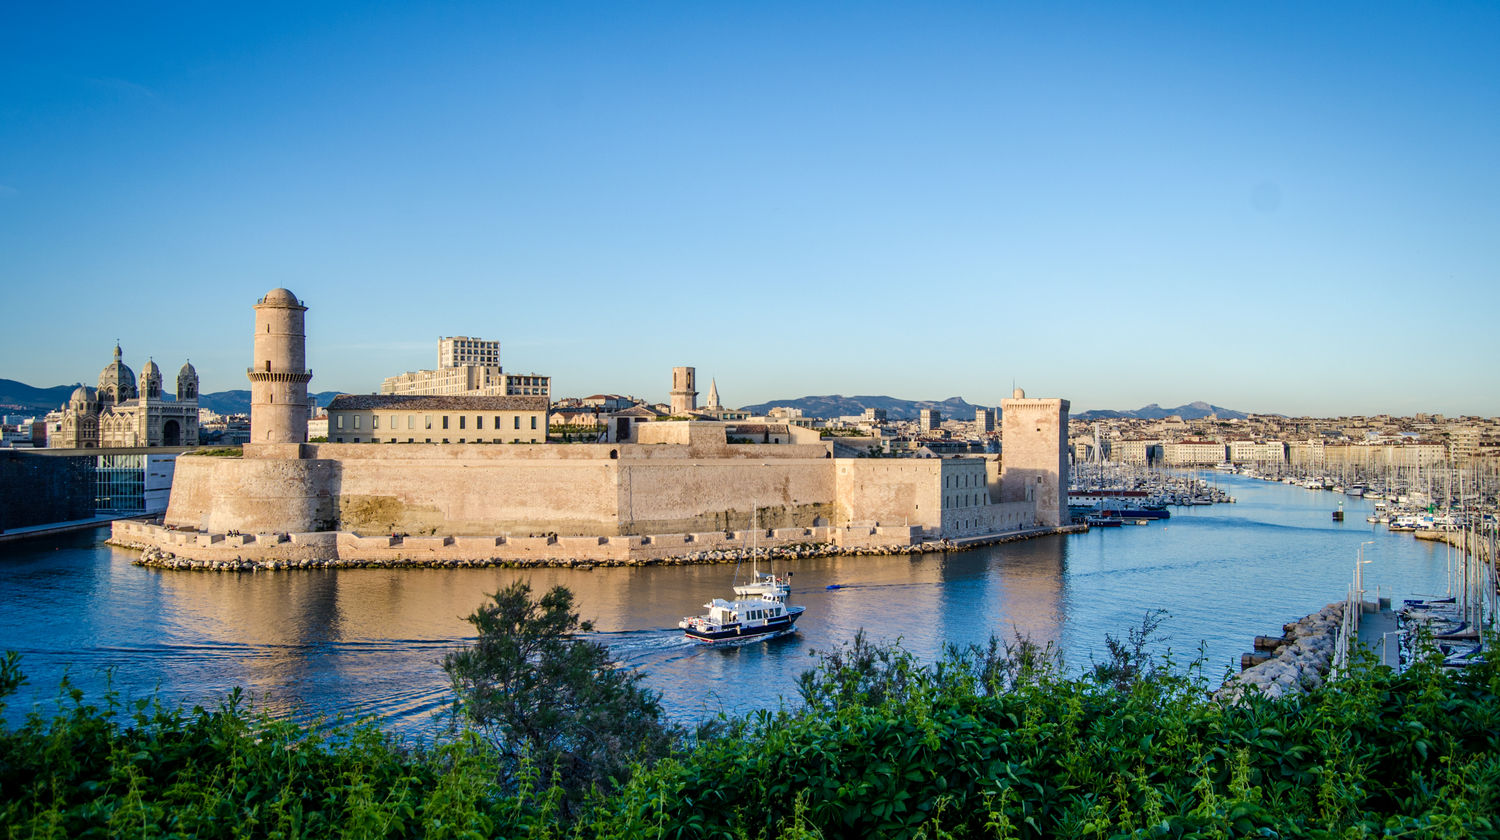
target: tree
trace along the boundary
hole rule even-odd
[[[576,635],[593,629],[573,611],[574,594],[564,586],[556,586],[535,601],[529,583],[518,581],[504,588],[467,618],[479,633],[475,643],[448,654],[443,661],[457,698],[456,705],[470,725],[496,748],[501,760],[501,783],[511,786],[525,761],[531,762],[543,782],[555,779],[574,800],[593,785],[605,789],[624,782],[634,761],[649,762],[667,753],[679,739],[679,731],[666,722],[657,694],[640,685],[644,675],[615,665],[603,645]]]

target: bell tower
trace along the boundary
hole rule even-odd
[[[277,288],[267,293],[255,306],[255,333],[253,366],[246,372],[251,384],[251,444],[306,443],[308,418],[307,385],[313,373],[305,368],[305,306],[286,288]]]
[[[695,367],[673,367],[673,388],[670,393],[671,401],[671,409],[674,416],[687,415],[697,410],[697,393],[695,383]]]

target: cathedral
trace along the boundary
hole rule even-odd
[[[177,376],[175,401],[163,400],[161,371],[153,361],[148,360],[138,379],[122,359],[121,349],[116,345],[113,362],[100,373],[97,391],[81,384],[74,391],[68,403],[48,417],[49,448],[123,448],[169,446],[194,446],[198,444],[198,375],[190,363],[184,364]]]

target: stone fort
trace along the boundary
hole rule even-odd
[[[826,542],[844,546],[910,544],[927,540],[979,537],[1066,524],[1066,399],[1027,399],[1020,391],[1003,403],[1004,461],[993,456],[940,458],[834,458],[832,445],[810,431],[786,443],[730,443],[723,423],[693,420],[643,423],[633,442],[588,444],[306,443],[308,371],[303,303],[287,289],[274,289],[254,306],[251,439],[240,457],[180,456],[164,524],[117,523],[114,540],[132,545],[157,545],[184,557],[328,559],[332,556],[377,559],[418,554],[476,559],[539,556],[611,559],[679,554],[745,541],[753,524],[759,544]],[[674,399],[690,400],[696,388],[690,378],[674,380]]]

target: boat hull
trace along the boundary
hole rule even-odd
[[[687,638],[702,643],[711,643],[730,642],[781,635],[795,630],[795,622],[803,612],[799,610],[777,618],[767,620],[762,624],[747,627],[742,624],[712,629],[689,626],[684,631]]]

